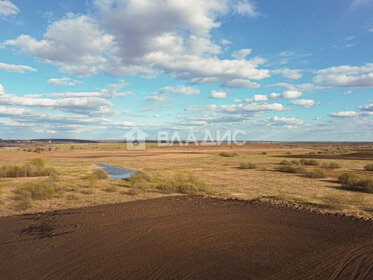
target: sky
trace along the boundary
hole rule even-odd
[[[149,138],[155,139],[158,132],[179,133],[183,139],[191,132],[200,137],[209,131],[213,136],[219,131],[245,131],[244,140],[253,141],[373,141],[373,0],[269,0],[265,1],[253,0],[70,0],[64,1],[0,0],[0,139],[72,138],[77,139],[122,139],[127,132],[136,127],[147,133]]]

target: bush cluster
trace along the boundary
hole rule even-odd
[[[319,169],[316,169],[306,173],[306,177],[313,178],[323,178],[327,177],[327,176],[324,170],[317,168]]]
[[[364,166],[364,170],[369,171],[373,171],[373,164],[368,164]]]
[[[308,171],[303,167],[295,165],[281,165],[276,168],[277,171],[289,173],[295,173],[304,174]]]
[[[22,166],[16,165],[10,166],[12,165],[2,166],[0,169],[0,178],[8,178],[27,177],[50,176],[54,176],[56,175],[56,171],[54,168],[50,167],[44,167],[45,163],[43,159],[41,158],[34,158],[29,162]]]
[[[174,192],[186,194],[195,194],[203,192],[207,192],[210,190],[210,186],[204,181],[200,178],[192,174],[176,173],[172,179],[168,180],[161,184],[157,185],[157,189],[167,192]]]
[[[240,163],[240,164],[239,168],[242,169],[256,169],[257,167],[258,166],[254,163]]]
[[[345,173],[338,177],[340,183],[344,186],[345,186],[352,189],[366,192],[371,193],[373,193],[373,178],[364,179],[357,175],[349,173]]]
[[[320,165],[319,161],[312,159],[301,159],[300,162],[300,164],[305,165],[318,166]]]
[[[64,188],[57,186],[53,179],[47,179],[43,180],[37,180],[25,183],[14,190],[14,192],[16,195],[15,199],[17,202],[17,206],[19,210],[25,210],[32,206],[32,200],[42,200],[49,199],[56,195],[64,192]]]
[[[218,154],[220,155],[218,156],[227,157],[233,157],[237,155],[237,153],[222,152]]]

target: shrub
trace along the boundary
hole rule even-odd
[[[328,166],[328,168],[334,169],[338,169],[342,167],[341,166],[339,163],[334,162],[330,162]]]
[[[363,179],[359,176],[349,173],[345,173],[338,177],[341,184],[349,188],[370,193],[373,193],[373,178]]]
[[[221,152],[220,154],[219,152],[219,156],[226,157],[233,157],[237,155],[236,153]]]
[[[114,185],[110,185],[112,186],[108,186],[103,189],[104,191],[109,192],[116,192],[118,189],[118,187]]]
[[[369,171],[373,171],[373,164],[368,164],[364,166],[364,170]]]
[[[317,166],[320,164],[317,160],[311,159],[301,159],[300,162],[300,164],[304,165],[308,165]]]
[[[12,167],[7,171],[6,176],[7,177],[8,177],[14,178],[21,177],[22,173],[22,170],[20,166],[16,165]]]
[[[254,163],[240,163],[240,164],[239,168],[242,169],[256,169],[257,167],[258,166]]]
[[[19,187],[14,190],[14,192],[16,195],[16,199],[20,199],[21,200],[25,198],[30,198],[34,200],[42,200],[51,198],[55,195],[59,193],[61,193],[65,190],[63,188],[59,188],[54,181],[46,179],[47,180],[39,180],[28,182]]]
[[[45,163],[44,159],[40,158],[35,158],[31,160],[30,163],[31,165],[36,166],[34,167],[38,170],[41,170],[43,167],[44,169]]]
[[[260,154],[264,155],[267,155],[267,152],[263,152]]]
[[[39,176],[53,176],[57,174],[56,171],[53,167],[48,167],[44,168],[39,172]]]
[[[292,165],[290,164],[292,163],[287,160],[282,160],[280,163],[280,165]]]
[[[283,166],[278,166],[276,169],[277,171],[289,173],[300,173],[302,174],[306,172],[305,168],[296,166],[297,165],[281,165]]]
[[[300,165],[299,161],[293,160],[291,160],[291,164],[299,166]]]
[[[320,169],[316,169],[306,173],[306,176],[310,178],[323,178],[327,177],[325,172],[323,171],[325,170]]]
[[[109,177],[109,176],[106,172],[101,169],[98,169],[93,172],[93,173],[97,178],[98,179],[108,179]]]
[[[158,186],[157,185],[157,189],[168,192],[177,192],[185,194],[195,194],[201,192],[208,192],[210,189],[210,187],[206,182],[192,174],[191,174],[178,173],[174,175],[173,179],[169,180]]]

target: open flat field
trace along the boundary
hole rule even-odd
[[[47,167],[54,167],[59,175],[54,183],[60,191],[46,199],[35,199],[27,203],[17,200],[14,190],[28,182],[38,180],[47,180],[44,178],[0,178],[2,189],[0,212],[1,216],[104,204],[173,195],[178,192],[138,185],[133,186],[124,180],[100,180],[92,183],[86,178],[96,167],[93,163],[106,163],[116,166],[145,172],[155,180],[166,180],[181,172],[193,174],[210,185],[209,191],[201,194],[215,197],[248,200],[259,199],[278,204],[286,204],[296,207],[309,208],[322,212],[341,213],[366,218],[373,218],[373,194],[345,189],[338,181],[338,175],[348,172],[367,178],[372,177],[372,171],[364,171],[364,166],[373,162],[373,150],[370,145],[334,144],[322,144],[250,143],[243,146],[220,146],[158,147],[150,143],[145,151],[126,151],[126,144],[112,143],[92,143],[88,144],[59,144],[49,145],[52,150],[39,153],[16,150],[0,149],[0,165],[22,165],[36,157],[44,158]],[[302,173],[289,173],[277,171],[281,161],[286,160],[314,159],[318,161],[319,166],[303,165],[307,172],[321,168],[325,174],[326,178],[308,178]],[[255,169],[239,169],[241,163],[254,163]],[[336,163],[340,168],[323,168],[332,162]],[[233,156],[220,156],[223,152]]]

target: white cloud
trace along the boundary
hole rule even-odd
[[[50,25],[42,40],[37,40],[28,35],[22,35],[15,39],[6,41],[4,46],[19,46],[23,52],[29,53],[46,62],[51,63],[59,67],[60,71],[81,76],[96,75],[100,70],[115,76],[134,75],[138,73],[152,76],[164,73],[192,83],[228,82],[236,79],[251,80],[258,80],[270,77],[269,69],[258,69],[266,61],[258,56],[249,60],[231,59],[220,59],[221,47],[211,40],[211,30],[220,26],[219,18],[234,8],[236,12],[250,15],[248,7],[254,7],[250,1],[237,1],[233,3],[227,0],[191,0],[187,1],[169,0],[161,0],[156,2],[149,0],[101,0],[95,2],[97,11],[95,20],[89,16],[77,16],[70,14],[65,18]]]
[[[302,92],[294,90],[287,90],[282,93],[281,97],[287,99],[294,99],[299,97],[302,96]]]
[[[240,114],[251,113],[263,112],[270,111],[286,111],[287,109],[283,107],[283,105],[278,103],[268,104],[262,104],[250,103],[249,104],[245,104],[223,105],[219,105],[221,106],[213,105],[209,105],[202,107],[197,106],[193,107],[188,107],[187,106],[186,111],[201,111],[210,110],[218,112],[226,113],[230,114],[231,113],[235,114],[240,113]]]
[[[239,0],[241,1],[237,1],[233,7],[233,11],[236,13],[250,17],[254,18],[260,16],[261,14],[257,9],[257,8],[253,2],[248,0]]]
[[[119,80],[119,83],[111,84],[108,85],[104,88],[99,91],[95,92],[71,92],[57,93],[53,93],[49,94],[50,96],[57,97],[89,97],[109,97],[107,98],[116,97],[123,97],[134,94],[134,92],[132,91],[126,91],[120,92],[118,91],[129,84],[127,82],[123,80]],[[58,81],[58,83],[62,82],[63,81]]]
[[[4,95],[5,93],[5,91],[1,83],[0,86],[0,95]]]
[[[276,84],[269,85],[266,87],[284,87],[290,90],[306,91],[310,91],[318,89],[321,89],[322,87],[314,85],[315,84],[310,83],[298,84],[280,83],[276,83]]]
[[[369,28],[368,31],[369,32],[373,32],[373,28]]]
[[[369,112],[373,112],[373,104],[369,104],[367,105],[359,106],[358,109],[362,111]]]
[[[241,79],[235,79],[227,81],[222,84],[222,87],[237,88],[258,88],[262,87],[257,83],[249,81],[251,80]]]
[[[348,91],[343,92],[343,95],[348,95],[352,93],[352,90],[348,90]]]
[[[69,78],[63,77],[65,78],[52,78],[48,80],[48,83],[51,84],[60,86],[64,85],[65,86],[73,86],[77,84],[77,83],[81,83],[80,81],[76,81]]]
[[[29,66],[21,65],[8,64],[4,63],[0,63],[0,70],[4,70],[10,72],[14,72],[23,73],[27,71],[33,72],[37,72],[38,71],[34,68]]]
[[[298,79],[302,77],[302,74],[299,72],[302,70],[295,69],[283,68],[279,68],[281,69],[276,69],[272,71],[275,74],[280,74],[284,77],[288,79],[292,79],[294,80]]]
[[[101,55],[106,52],[111,45],[112,40],[112,36],[102,33],[97,24],[93,19],[85,15],[77,16],[70,14],[67,17],[50,25],[42,40],[39,41],[28,35],[21,35],[14,40],[9,40],[4,42],[4,46],[15,46],[20,47],[22,52],[31,54],[44,61],[58,66],[62,72],[70,73],[80,76],[86,76],[96,74],[100,65],[107,60]]]
[[[282,94],[278,93],[271,93],[269,97],[272,100],[283,98],[286,99],[294,99],[299,97],[302,96],[302,92],[301,91],[293,90],[286,90],[288,91],[284,91]]]
[[[269,101],[269,97],[266,95],[254,95],[253,98],[248,98],[244,100],[247,102],[265,102]]]
[[[294,100],[290,101],[290,104],[295,105],[303,106],[305,108],[311,108],[316,105],[316,102],[314,100],[308,99],[296,99],[298,100]]]
[[[17,14],[20,11],[18,7],[11,2],[9,1],[0,1],[0,15],[6,16],[13,15]]]
[[[314,77],[314,81],[324,86],[331,87],[373,87],[373,63],[368,63],[362,66],[351,66],[347,65],[330,67],[316,71],[316,76]]]
[[[267,119],[268,120],[272,122],[272,124],[274,123],[278,125],[278,124],[283,125],[303,125],[304,123],[304,121],[294,117],[290,118],[274,116],[273,118]]]
[[[239,60],[245,59],[250,53],[251,55],[252,49],[242,49],[238,51],[237,51],[232,54],[232,58],[233,57]]]
[[[192,95],[199,94],[200,90],[196,88],[191,87],[187,87],[183,85],[179,85],[175,86],[170,86],[164,87],[153,93],[145,99],[148,101],[164,101],[169,94],[169,93],[187,95]]]
[[[68,112],[87,115],[112,115],[116,113],[111,109],[112,103],[106,99],[94,97],[74,98],[52,99],[48,98],[44,98],[22,97],[11,94],[6,94],[2,88],[2,92],[0,100],[0,105],[19,106],[41,108],[56,110],[59,110],[63,112]]]
[[[211,90],[210,94],[210,98],[214,99],[225,98],[227,97],[227,92],[220,90]]]
[[[343,112],[329,113],[329,116],[337,118],[351,118],[356,117],[360,115],[361,115],[361,113],[353,111],[341,111]]]

